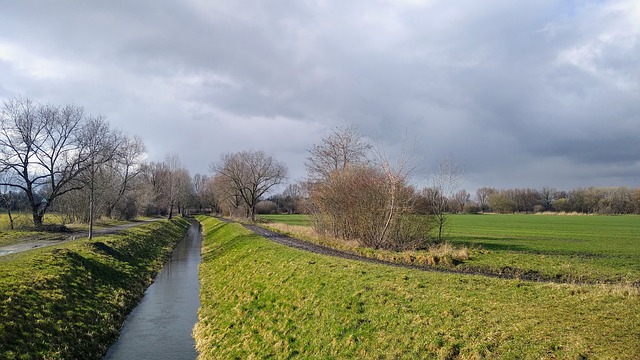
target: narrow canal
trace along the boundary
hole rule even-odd
[[[192,336],[192,330],[197,320],[197,311],[200,305],[199,298],[198,266],[201,259],[200,253],[202,240],[199,224],[194,221],[185,237],[177,245],[169,261],[157,276],[154,282],[147,290],[144,297],[138,306],[131,312],[126,321],[117,342],[111,346],[104,358],[109,360],[114,359],[195,359],[197,354]]]

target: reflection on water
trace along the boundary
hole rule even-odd
[[[127,318],[118,340],[109,350],[104,359],[195,359],[197,354],[191,332],[197,320],[197,310],[199,306],[199,294],[198,267],[200,260],[200,251],[202,239],[198,224],[193,223],[186,237],[178,243],[170,260],[156,277],[155,281],[147,290],[143,299]]]

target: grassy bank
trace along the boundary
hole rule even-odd
[[[629,284],[640,284],[640,219],[638,215],[617,216],[568,216],[546,215],[452,215],[449,219],[449,224],[446,236],[447,242],[455,246],[467,246],[470,258],[454,266],[456,270],[464,272],[481,272],[495,274],[503,274],[540,279],[574,282]],[[308,239],[313,239],[306,229],[297,225],[309,224],[305,215],[269,215],[263,217],[271,221],[289,224],[289,228],[278,227],[295,235],[301,234]],[[352,251],[370,257],[407,262],[420,256],[419,254],[385,252],[353,247]],[[329,245],[348,247],[342,250],[349,250],[349,245],[332,239],[315,239]]]
[[[32,251],[0,257],[0,346],[0,359],[99,359],[117,335],[126,315],[137,303],[157,272],[166,261],[175,244],[186,232],[189,224],[186,219],[150,223],[113,235],[98,237],[91,241],[83,239]]]
[[[224,224],[215,219],[202,217],[204,235],[203,258],[200,270],[201,288],[201,307],[194,335],[201,359],[228,358],[405,358],[582,358],[636,358],[640,342],[640,298],[636,292],[604,286],[543,284],[466,275],[433,273],[358,262],[308,253],[280,245],[254,235],[237,224]]]

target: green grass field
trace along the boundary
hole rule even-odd
[[[619,216],[568,216],[546,215],[451,215],[449,219],[446,235],[447,241],[455,245],[470,247],[471,258],[455,267],[460,271],[478,271],[490,273],[527,274],[532,277],[571,282],[591,282],[640,283],[640,216],[635,215]],[[304,215],[262,215],[267,220],[298,225],[309,225],[308,217]]]
[[[201,291],[201,307],[194,335],[201,359],[228,358],[408,358],[505,358],[509,359],[594,358],[636,359],[640,345],[640,299],[637,293],[610,286],[537,283],[459,274],[446,274],[391,267],[318,255],[279,245],[253,234],[238,224],[226,224],[212,218],[200,217],[204,232],[203,257],[200,269]]]

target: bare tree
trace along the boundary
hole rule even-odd
[[[84,186],[77,178],[86,168],[91,154],[83,145],[78,136],[85,122],[83,108],[72,105],[64,106],[38,105],[26,98],[14,98],[5,102],[0,117],[0,170],[15,173],[15,180],[2,184],[23,190],[29,201],[35,227],[41,227],[44,215],[56,198],[68,192],[80,189]]]
[[[637,189],[633,190],[632,196],[633,212],[637,214],[640,214],[640,188],[635,188]]]
[[[133,181],[142,173],[143,167],[143,158],[146,150],[143,142],[141,138],[136,136],[132,138],[124,135],[120,140],[114,157],[112,161],[108,163],[108,169],[110,173],[110,195],[106,197],[106,215],[111,218],[115,209],[119,206],[121,202],[133,188]]]
[[[273,158],[262,151],[242,151],[236,153],[223,155],[220,162],[211,165],[211,169],[228,181],[228,183],[240,197],[246,205],[249,212],[247,215],[253,222],[255,219],[255,208],[260,198],[272,188],[282,182],[287,174],[287,167]]]
[[[196,197],[196,203],[199,213],[202,212],[204,204],[204,196],[206,188],[206,184],[209,178],[205,175],[199,174],[195,174],[192,181],[194,193]]]
[[[89,239],[93,239],[93,232],[95,211],[97,176],[103,165],[113,160],[116,155],[116,150],[119,146],[122,138],[118,133],[111,130],[104,117],[90,117],[87,123],[82,130],[81,139],[82,145],[88,154],[88,165],[82,177],[89,189]]]
[[[449,219],[448,199],[452,198],[455,193],[462,184],[464,166],[460,163],[454,160],[451,156],[447,156],[443,160],[439,162],[438,170],[433,177],[433,187],[436,191],[433,192],[431,198],[431,206],[438,228],[438,242],[442,241],[442,237],[444,229]]]
[[[348,165],[365,163],[367,152],[371,149],[371,145],[367,144],[361,135],[359,135],[355,127],[351,126],[346,128],[338,128],[332,131],[332,133],[323,139],[320,145],[316,145],[309,151],[309,155],[305,164],[307,168],[309,179],[313,181],[328,179],[333,172],[344,170]]]
[[[345,163],[343,167],[333,169],[324,180],[318,177],[309,186],[309,195],[314,211],[314,228],[321,233],[330,233],[334,236],[349,240],[354,239],[369,247],[399,250],[404,249],[413,249],[423,246],[428,240],[431,227],[428,216],[415,216],[414,201],[416,197],[414,189],[407,184],[409,176],[415,167],[414,153],[405,147],[399,156],[392,158],[380,143],[372,152],[373,158],[369,161],[360,160],[355,163]],[[316,170],[309,168],[310,174]]]
[[[497,192],[497,190],[493,188],[487,187],[481,187],[483,188],[478,188],[476,191],[476,199],[480,208],[480,211],[484,212],[489,210],[489,196]]]
[[[463,189],[461,190],[460,190],[454,194],[454,200],[457,206],[457,207],[456,211],[461,213],[464,212],[464,207],[470,200],[471,195],[465,190]]]
[[[174,208],[179,207],[186,197],[184,190],[187,186],[185,178],[191,179],[187,170],[183,168],[182,164],[177,154],[168,154],[165,159],[164,164],[164,175],[162,188],[164,192],[164,197],[166,201],[166,205],[168,210],[168,217],[170,220],[173,216],[173,212]]]
[[[198,193],[199,200],[200,200],[203,207],[208,209],[212,212],[218,213],[221,211],[220,206],[220,202],[216,194],[215,183],[215,178],[209,177],[205,177],[206,179],[202,187]]]
[[[303,197],[304,191],[303,187],[299,184],[289,184],[283,192],[281,196],[281,205],[287,213],[291,214],[300,212],[301,204]]]
[[[174,179],[175,193],[175,202],[176,208],[182,216],[186,215],[187,209],[189,206],[195,202],[195,195],[193,183],[192,178],[187,169],[182,167],[176,170],[175,170],[173,175]]]
[[[513,193],[514,192],[510,191],[501,190],[494,193],[490,194],[488,199],[488,203],[492,210],[496,212],[505,214],[508,213],[512,213],[516,211],[517,207],[516,203],[513,197]]]
[[[14,230],[14,217],[12,213],[12,210],[16,205],[18,201],[18,197],[16,193],[12,191],[12,187],[5,185],[13,182],[14,174],[9,172],[0,171],[0,181],[3,185],[0,186],[0,203],[5,207],[9,221],[10,230]]]
[[[548,211],[552,210],[553,206],[553,203],[556,197],[557,190],[553,188],[545,187],[539,192],[539,197],[541,201],[541,205],[543,206],[544,210]]]
[[[405,146],[402,150],[400,155],[393,161],[382,143],[380,141],[374,149],[375,163],[379,166],[386,178],[387,197],[384,208],[386,213],[382,222],[383,225],[379,237],[378,242],[382,243],[386,241],[387,235],[391,228],[393,228],[401,217],[411,211],[413,196],[409,196],[406,190],[408,178],[412,174],[416,167],[414,151]]]
[[[227,215],[234,216],[238,216],[241,211],[244,215],[247,211],[243,211],[243,201],[239,192],[235,188],[232,181],[222,175],[216,174],[211,181],[210,186],[213,191],[213,196],[215,199],[215,204],[217,204],[221,213]]]

